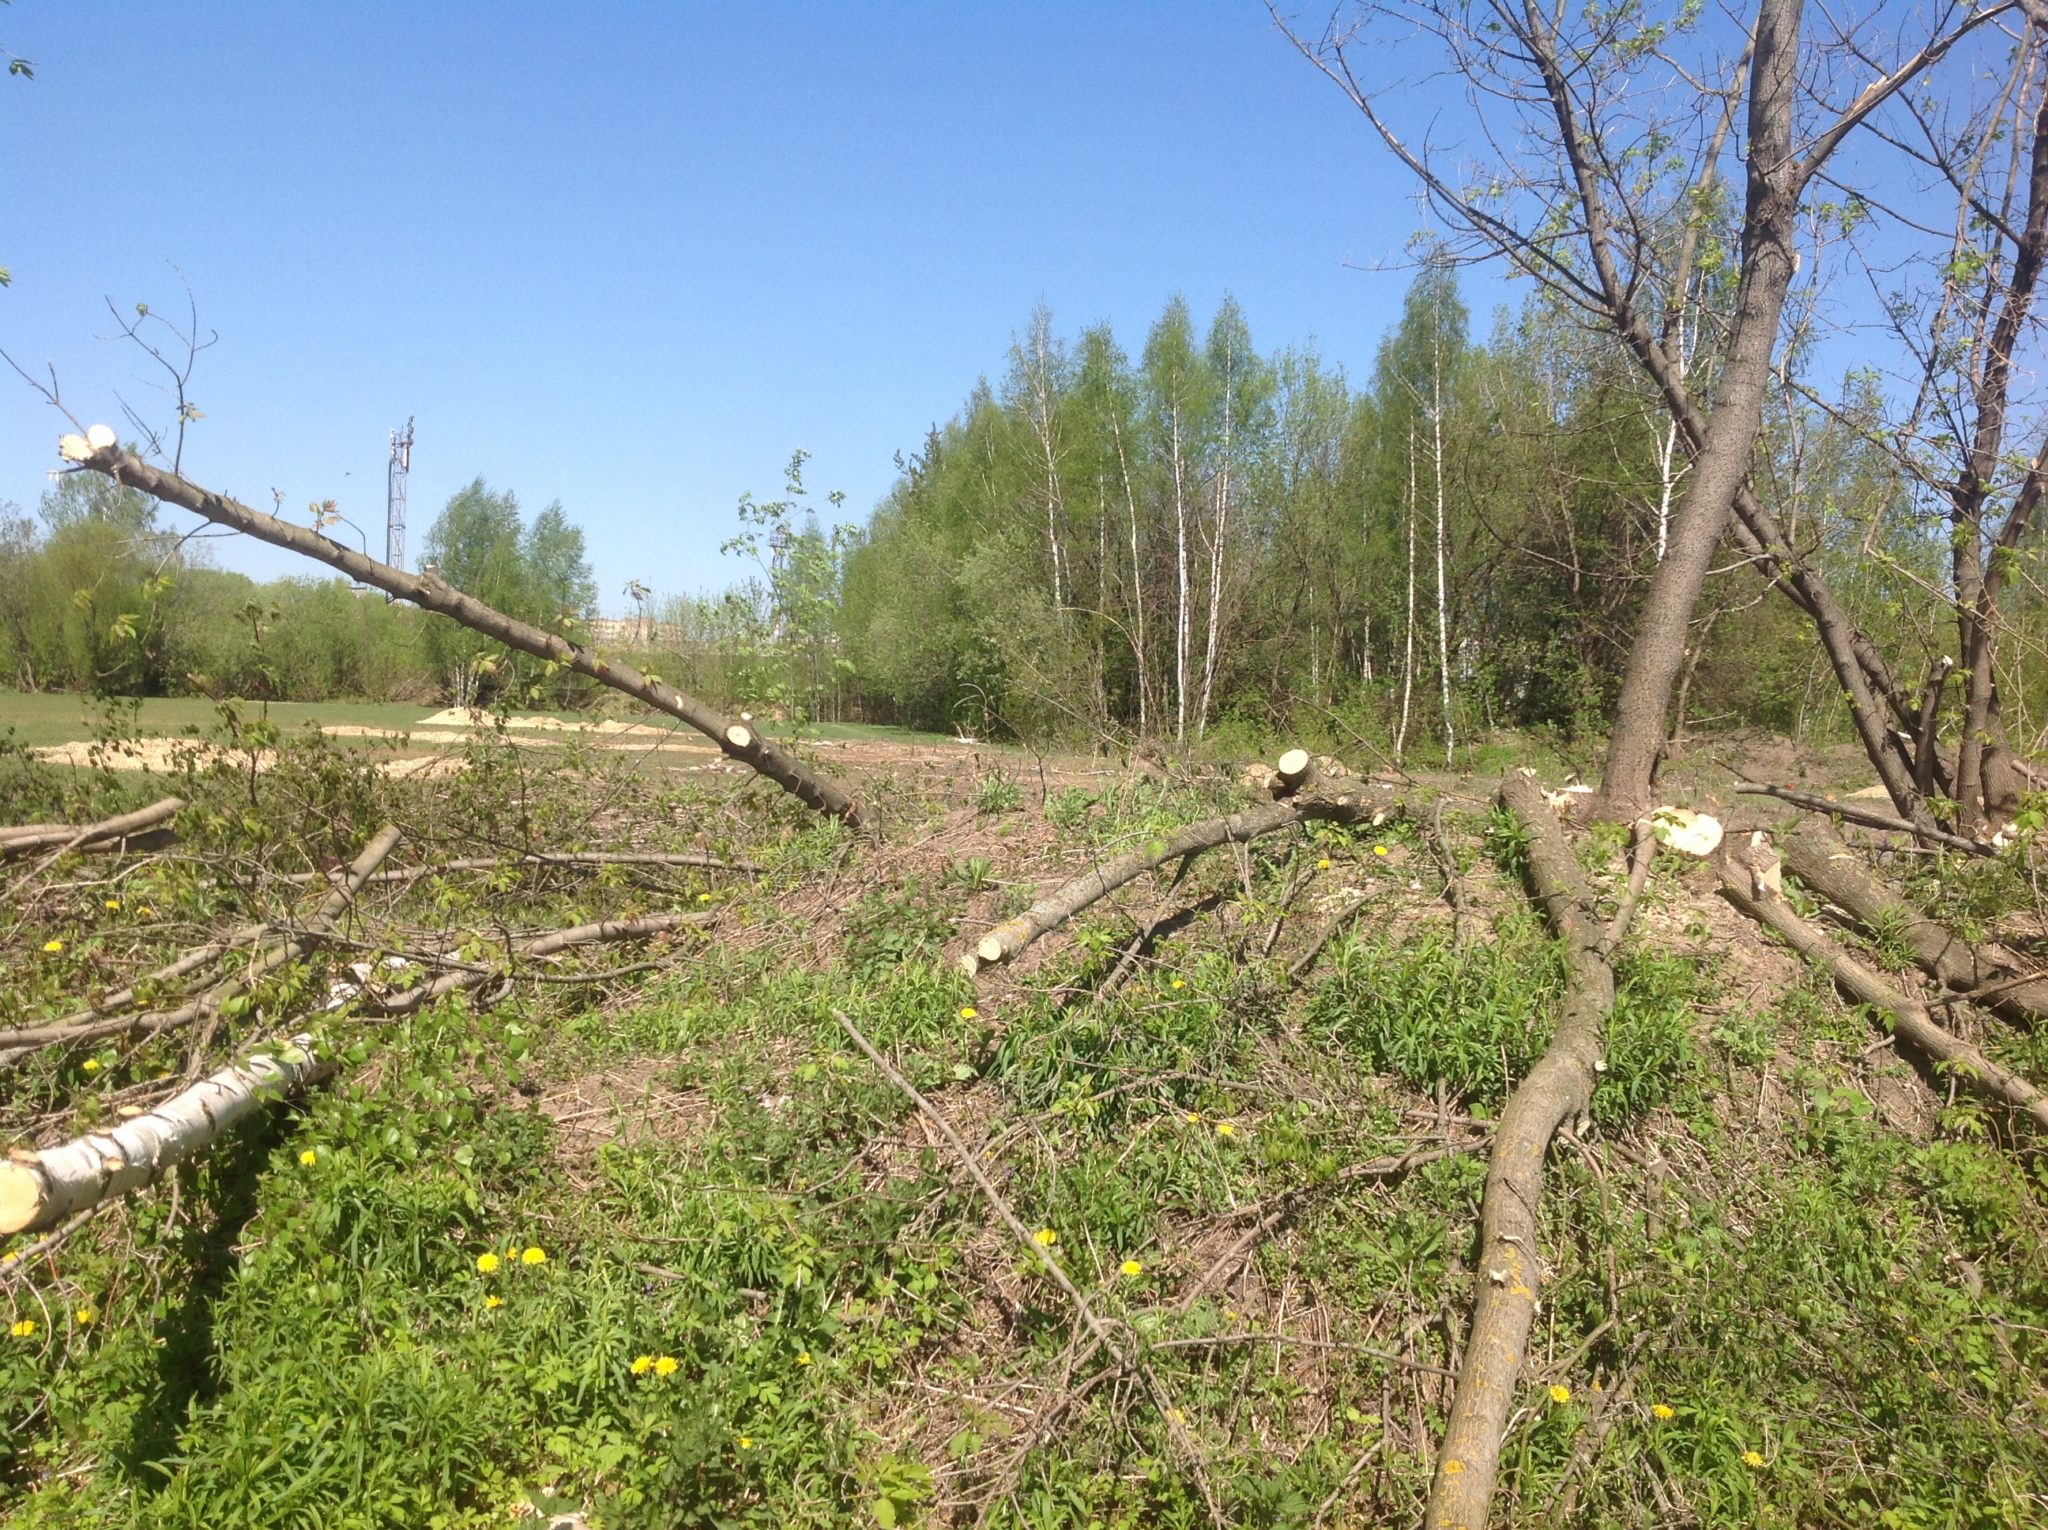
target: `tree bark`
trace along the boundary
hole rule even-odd
[[[316,559],[354,579],[456,621],[509,647],[583,674],[682,721],[713,740],[728,755],[750,766],[815,810],[859,828],[869,826],[864,810],[842,786],[749,731],[735,727],[704,703],[620,661],[607,660],[590,649],[506,615],[433,576],[414,575],[386,565],[317,533],[248,507],[153,466],[115,446],[91,455],[82,465],[209,521]]]
[[[1969,1092],[2029,1118],[2038,1129],[2048,1130],[2048,1098],[2026,1081],[1991,1062],[1979,1049],[1936,1024],[1928,1007],[1912,999],[1836,947],[1795,912],[1788,903],[1757,876],[1754,864],[1745,864],[1740,851],[1731,847],[1721,862],[1722,890],[1732,905],[1782,938],[1798,954],[1825,967],[1846,997],[1890,1016],[1892,1034]]]
[[[307,1036],[298,1036],[283,1048],[258,1054],[204,1078],[151,1111],[103,1133],[94,1133],[57,1147],[19,1155],[0,1163],[0,1234],[40,1230],[113,1196],[124,1195],[155,1181],[166,1169],[204,1149],[259,1105],[301,1086],[319,1072]]]
[[[16,859],[42,851],[109,850],[118,851],[129,848],[130,839],[161,828],[185,806],[184,800],[169,796],[145,808],[80,827],[64,825],[27,825],[0,830],[0,860]]]
[[[1809,818],[1772,840],[1784,864],[1803,884],[1844,911],[1864,931],[1903,942],[1923,971],[1966,998],[1975,990],[1997,990],[1975,1001],[2032,1025],[2048,1021],[2048,977],[2030,980],[2023,962],[1993,945],[1973,945],[1930,918],[1871,873],[1860,856],[1826,824]]]
[[[1762,0],[1757,17],[1748,100],[1748,174],[1739,284],[1717,400],[1679,503],[1666,556],[1657,567],[1630,652],[1603,775],[1602,816],[1629,823],[1651,807],[1651,787],[1665,740],[1665,726],[1692,615],[1750,469],[1771,374],[1779,322],[1794,270],[1793,239],[1800,179],[1792,148],[1792,113],[1798,57],[1799,0]],[[1552,93],[1563,99],[1561,81]]]
[[[1484,1530],[1497,1477],[1500,1452],[1542,1283],[1537,1221],[1545,1152],[1559,1126],[1588,1109],[1600,1066],[1603,1024],[1614,1002],[1615,983],[1605,939],[1578,864],[1543,794],[1528,777],[1513,773],[1503,781],[1499,799],[1526,832],[1529,880],[1563,946],[1569,983],[1551,1044],[1506,1103],[1495,1135],[1483,1199],[1478,1289],[1468,1341],[1426,1511],[1429,1530]]]

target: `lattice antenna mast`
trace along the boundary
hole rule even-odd
[[[405,569],[406,514],[407,510],[407,479],[414,436],[414,420],[410,417],[402,433],[395,430],[390,434],[390,457],[387,486],[387,534],[386,563],[395,568]]]

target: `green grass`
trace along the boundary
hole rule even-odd
[[[1203,1526],[1202,1492],[1145,1389],[1097,1372],[1070,1308],[899,1094],[839,1030],[840,1009],[944,1111],[1092,1305],[1144,1346],[1232,1525],[1413,1522],[1426,1493],[1458,1336],[1473,1296],[1482,1157],[1450,1157],[1388,1184],[1343,1179],[1345,1167],[1434,1140],[1438,1113],[1485,1120],[1540,1051],[1561,983],[1556,947],[1494,861],[1473,862],[1465,937],[1374,848],[1407,833],[1281,835],[1195,863],[1171,900],[1225,911],[1175,930],[1112,999],[1093,998],[1145,903],[1102,908],[1034,953],[1031,980],[970,986],[946,957],[956,936],[1024,891],[856,837],[766,793],[621,782],[622,762],[499,749],[467,776],[409,792],[314,744],[264,779],[198,778],[193,857],[52,891],[0,945],[0,1027],[46,1017],[262,902],[253,874],[335,859],[381,814],[426,847],[560,842],[629,792],[635,829],[680,843],[705,824],[764,877],[434,877],[386,917],[487,960],[499,932],[665,908],[715,908],[720,929],[658,953],[660,971],[605,985],[526,985],[485,1013],[455,999],[398,1022],[312,1021],[345,1072],[83,1232],[0,1294],[19,1335],[0,1337],[0,1509],[23,1526],[478,1526],[510,1523],[518,1505],[587,1510],[596,1526],[833,1527],[985,1520],[1003,1528]],[[1546,1288],[1503,1461],[1501,1522],[1538,1522],[1569,1477],[1585,1525],[2019,1527],[2048,1472],[2048,1215],[2041,1169],[1966,1110],[1923,1139],[1887,1128],[1858,1087],[1869,1022],[1804,981],[1719,1013],[1723,972],[1638,938],[1625,953],[1592,1120],[1550,1154],[1540,1212]],[[42,1053],[0,1075],[7,1121],[100,1122],[183,1054],[164,1037]],[[1133,844],[1212,805],[1209,789],[1137,787],[1053,799],[1068,852]],[[1284,968],[1337,889],[1370,881],[1382,905],[1296,989]],[[225,1047],[275,1015],[316,1011],[325,975],[299,968],[226,1020]],[[1283,1195],[1289,1211],[1202,1295],[1194,1284]],[[954,802],[896,798],[907,843],[980,790]],[[1286,941],[1262,961],[1257,939],[1303,871]],[[1651,891],[1664,924],[1689,893],[1673,869]],[[1029,1440],[1033,1408],[1095,1381]],[[655,953],[592,952],[585,973]]]
[[[127,735],[153,737],[196,738],[212,734],[222,722],[217,704],[204,698],[145,698],[107,703],[73,693],[28,693],[0,690],[0,737],[12,729],[17,742],[30,747],[93,739],[114,718]],[[351,725],[398,729],[416,727],[437,708],[428,705],[341,701],[314,703],[238,702],[246,718],[265,717],[288,734],[310,726]]]

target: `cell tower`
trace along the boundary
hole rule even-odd
[[[402,434],[395,430],[391,432],[387,490],[387,536],[386,563],[395,568],[404,569],[407,498],[407,478],[414,435],[413,420],[410,416]]]

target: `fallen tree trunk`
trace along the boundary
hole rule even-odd
[[[845,788],[739,724],[730,722],[701,701],[621,661],[607,660],[589,649],[500,612],[433,575],[415,575],[380,562],[309,529],[256,510],[155,467],[115,445],[86,455],[81,465],[212,522],[315,559],[362,583],[451,619],[511,648],[585,675],[680,720],[711,739],[725,754],[746,764],[816,810],[858,827],[866,823],[862,809]]]
[[[79,1043],[132,1032],[154,1034],[218,1015],[229,1000],[244,993],[267,973],[305,954],[331,932],[331,925],[400,840],[400,829],[387,825],[370,841],[349,868],[343,882],[329,893],[298,933],[288,940],[259,948],[243,971],[176,1009],[97,1019],[91,1010],[49,1026],[0,1033],[0,1063],[10,1060],[21,1050],[52,1044]],[[172,965],[196,964],[197,951]],[[132,1002],[132,988],[124,996]]]
[[[1012,960],[1048,932],[1155,867],[1226,844],[1243,843],[1314,818],[1348,823],[1379,822],[1396,812],[1409,812],[1420,798],[1383,784],[1352,777],[1310,776],[1304,763],[1294,778],[1307,784],[1284,801],[1192,824],[1165,841],[1155,841],[1093,867],[1037,900],[1026,911],[991,928],[959,962],[970,978],[989,967]],[[1292,750],[1282,761],[1292,763],[1301,752]]]
[[[1842,993],[1891,1017],[1893,1035],[1973,1094],[2029,1117],[2037,1127],[2048,1131],[2048,1098],[2028,1082],[1993,1063],[1976,1047],[1936,1024],[1929,1009],[1835,946],[1795,912],[1768,879],[1776,864],[1761,866],[1740,848],[1731,847],[1720,861],[1722,892],[1735,907],[1782,938],[1798,954],[1825,967]]]
[[[0,861],[20,858],[43,851],[107,850],[116,851],[129,848],[129,841],[163,826],[185,806],[183,799],[168,797],[144,808],[84,826],[52,825],[26,825],[0,831]]]
[[[1841,908],[1864,932],[1902,939],[1921,969],[1964,997],[2029,1023],[2048,1021],[2048,977],[2031,976],[2018,958],[1991,945],[1972,945],[1924,914],[1872,874],[1859,855],[1824,823],[1808,819],[1774,842],[1785,868],[1820,896]]]
[[[588,923],[554,932],[521,944],[514,953],[516,959],[537,960],[581,945],[650,938],[679,929],[704,927],[716,916],[702,911]],[[466,968],[446,973],[418,987],[370,999],[370,1007],[382,1015],[408,1014],[451,992],[473,988],[516,975],[496,968]]]
[[[301,1086],[322,1071],[310,1051],[310,1037],[300,1036],[280,1050],[252,1055],[245,1063],[227,1067],[195,1083],[154,1109],[111,1129],[37,1152],[19,1152],[0,1164],[0,1235],[42,1229],[111,1197],[125,1195],[154,1181],[168,1168],[200,1151],[261,1104]]]
[[[1483,1199],[1478,1282],[1471,1328],[1424,1520],[1434,1530],[1482,1530],[1486,1526],[1506,1428],[1543,1279],[1536,1227],[1545,1152],[1559,1126],[1588,1110],[1601,1063],[1602,1030],[1616,993],[1608,938],[1593,913],[1592,900],[1572,851],[1540,789],[1526,776],[1511,774],[1503,781],[1499,799],[1525,831],[1530,882],[1564,948],[1568,985],[1554,1035],[1545,1053],[1509,1098],[1495,1132]]]

